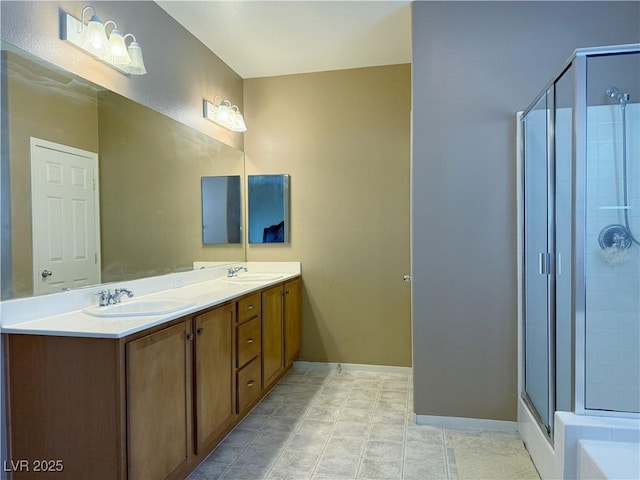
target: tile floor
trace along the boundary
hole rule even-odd
[[[294,368],[221,443],[200,467],[190,476],[188,480],[240,479],[247,480],[270,479],[316,480],[343,479],[399,480],[458,479],[451,439],[453,435],[494,436],[514,435],[480,430],[451,430],[414,424],[411,419],[412,407],[412,378],[408,374],[313,368]]]

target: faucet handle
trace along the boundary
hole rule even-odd
[[[107,306],[111,297],[111,293],[109,289],[104,290],[104,289],[94,294],[99,297],[99,306]]]

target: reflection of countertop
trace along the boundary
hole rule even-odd
[[[260,272],[279,273],[279,278],[266,281],[255,281],[244,283],[231,283],[225,280],[226,267],[198,270],[165,276],[160,280],[154,278],[84,289],[41,297],[4,302],[0,306],[2,317],[2,334],[21,334],[110,338],[120,338],[146,329],[226,302],[269,286],[278,284],[300,275],[300,264],[296,262],[268,262],[270,263],[248,264],[250,272]],[[82,309],[96,304],[95,293],[106,287],[116,288],[123,287],[129,288],[137,294],[131,301],[167,298],[186,300],[191,306],[163,315],[146,315],[126,317],[97,317],[84,313]],[[54,303],[66,301],[72,309],[62,312],[55,312],[61,308]],[[52,300],[52,312],[43,307],[43,297]],[[34,308],[42,313],[34,313],[32,318],[26,318],[25,309]],[[184,282],[184,286],[165,288],[168,281],[173,285]],[[202,276],[211,277],[203,281]],[[233,265],[245,265],[237,263]]]

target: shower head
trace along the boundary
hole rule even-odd
[[[630,98],[630,94],[621,92],[617,87],[612,86],[606,89],[605,95],[618,101],[622,105],[626,105]]]

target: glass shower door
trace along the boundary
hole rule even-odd
[[[552,409],[550,405],[551,391],[550,382],[551,378],[550,333],[549,276],[552,262],[550,257],[549,206],[549,157],[550,91],[547,91],[532,109],[527,112],[523,119],[524,153],[524,254],[525,258],[524,273],[524,327],[525,369],[524,390],[525,396],[538,415],[540,422],[550,431]]]

